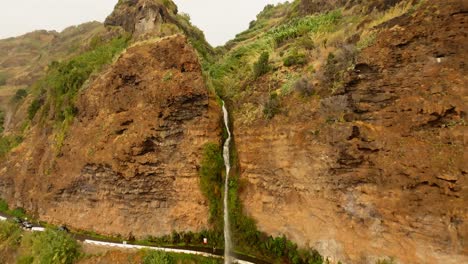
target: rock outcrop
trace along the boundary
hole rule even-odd
[[[341,122],[325,122],[320,113],[320,103],[316,100],[302,100],[300,104],[288,97],[282,102],[288,110],[288,115],[278,115],[272,121],[258,120],[250,124],[241,122],[239,116],[234,116],[234,131],[239,160],[240,177],[247,182],[242,197],[246,210],[257,222],[260,229],[270,234],[285,235],[303,246],[315,247],[323,254],[343,263],[372,263],[385,257],[394,257],[400,263],[463,263],[468,261],[468,246],[466,242],[468,229],[468,200],[466,128],[468,70],[466,66],[468,36],[466,35],[468,22],[466,2],[461,1],[438,1],[423,8],[412,16],[404,16],[389,21],[381,30],[374,45],[362,51],[342,93],[330,99],[332,103],[343,101],[347,113]],[[255,101],[258,96],[254,95],[251,100]]]
[[[105,25],[110,26],[120,26],[130,33],[136,38],[140,37],[143,35],[160,35],[164,23],[178,24],[174,18],[174,15],[177,14],[177,6],[170,0],[161,1],[159,0],[121,0],[117,5],[112,14],[106,18]]]
[[[9,200],[35,214],[43,220],[53,223],[66,224],[74,228],[97,231],[101,233],[142,236],[169,234],[172,230],[187,231],[197,231],[208,227],[208,204],[200,190],[198,171],[203,145],[208,142],[218,143],[220,139],[221,110],[209,93],[205,84],[196,52],[188,43],[185,37],[178,35],[153,42],[148,42],[130,47],[119,59],[85,89],[78,98],[77,107],[79,113],[71,127],[57,157],[50,131],[40,126],[34,128],[30,137],[10,155],[8,162],[1,173],[0,193]]]

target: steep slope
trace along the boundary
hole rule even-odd
[[[195,52],[187,43],[185,37],[175,36],[152,43],[137,45],[128,49],[110,68],[91,84],[79,97],[77,105],[78,115],[72,124],[60,152],[56,158],[53,137],[47,130],[35,129],[22,145],[14,150],[2,174],[1,193],[5,197],[31,212],[35,212],[41,219],[56,223],[65,223],[75,228],[97,231],[108,234],[160,235],[169,233],[173,230],[199,230],[207,227],[207,204],[199,189],[198,167],[200,163],[202,146],[208,142],[218,142],[220,135],[220,108],[209,95],[201,74],[201,69]]]
[[[209,228],[208,204],[200,189],[199,170],[202,157],[202,147],[207,143],[220,144],[221,132],[220,109],[203,78],[199,54],[188,41],[198,43],[197,50],[206,51],[212,49],[204,40],[203,34],[189,24],[188,20],[177,15],[176,11],[153,1],[120,1],[107,21],[115,21],[115,25],[109,22],[105,32],[95,35],[88,48],[74,56],[50,64],[44,77],[34,83],[31,93],[19,106],[15,116],[16,132],[25,141],[2,159],[0,194],[13,207],[21,207],[34,216],[52,223],[63,223],[78,229],[93,230],[103,234],[144,236],[168,234],[173,231],[198,231]],[[121,18],[137,25],[142,18],[155,27],[160,23],[152,18],[155,7],[168,17],[165,25],[173,31],[154,31],[134,32],[127,22],[120,25]],[[115,15],[135,4],[139,6],[134,18]],[[178,33],[188,32],[186,37]]]
[[[250,28],[228,44],[229,52],[210,71],[218,90],[228,99],[233,110],[235,140],[238,153],[239,177],[244,183],[241,193],[245,211],[256,220],[260,229],[274,235],[284,234],[302,246],[316,247],[323,255],[348,263],[372,263],[391,256],[401,263],[459,263],[467,261],[467,206],[466,156],[467,70],[464,63],[468,55],[464,47],[467,42],[467,7],[464,1],[433,1],[414,6],[404,1],[394,7],[372,12],[363,5],[352,5],[331,13],[301,18],[288,18],[288,14],[296,14],[299,1],[290,4],[266,8]],[[269,53],[268,65],[258,56],[263,52]]]

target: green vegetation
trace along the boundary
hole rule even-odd
[[[6,85],[6,83],[8,78],[6,73],[4,72],[0,72],[0,86]]]
[[[14,223],[9,221],[0,221],[0,257],[3,250],[8,247],[15,248],[19,247],[19,243],[21,239],[21,235],[22,231],[17,224]]]
[[[279,46],[283,44],[288,40],[298,38],[307,34],[311,32],[329,32],[334,30],[337,23],[342,17],[342,14],[340,10],[336,10],[325,14],[308,16],[300,18],[296,18],[271,30],[267,33],[274,39],[275,43]]]
[[[59,231],[47,229],[45,232],[33,232],[30,236],[26,236],[22,243],[25,247],[29,247],[31,251],[30,255],[25,257],[33,260],[33,263],[54,263],[69,264],[74,263],[74,261],[80,257],[80,248],[77,242],[66,233]]]
[[[199,173],[201,177],[201,189],[202,191],[209,201],[210,211],[210,222],[215,225],[215,230],[222,230],[223,223],[222,218],[223,207],[222,202],[222,190],[223,182],[222,173],[224,166],[221,147],[219,145],[212,143],[207,143],[204,147],[203,152],[203,156]]]
[[[46,263],[71,264],[80,257],[80,248],[77,242],[67,234],[67,233],[48,229],[44,232],[25,233],[19,228],[18,224],[8,221],[2,221],[0,224],[0,255],[4,250],[9,251],[14,250],[18,252],[17,257],[17,263],[30,263],[35,264]]]
[[[16,217],[22,218],[26,218],[27,216],[27,215],[24,209],[22,208],[9,209],[9,207],[6,201],[2,199],[0,199],[0,212]]]
[[[283,63],[284,66],[289,67],[296,65],[305,65],[307,62],[306,55],[302,53],[300,53],[296,50],[293,51],[293,52],[284,58]]]
[[[279,96],[275,93],[271,93],[267,101],[265,102],[263,112],[266,118],[269,119],[273,118],[274,116],[280,112],[280,103],[278,97]]]
[[[28,116],[29,120],[32,120],[35,116],[38,111],[41,107],[44,101],[43,99],[39,98],[35,98],[32,102],[30,106],[28,108]]]
[[[52,118],[55,122],[55,137],[57,154],[60,153],[61,148],[65,139],[68,128],[72,122],[78,111],[75,105],[75,100],[77,95],[91,75],[101,71],[105,65],[111,63],[115,56],[120,53],[127,47],[130,37],[125,34],[104,43],[97,44],[94,48],[70,59],[62,62],[53,61],[49,66],[46,76],[41,79],[32,86],[34,99],[28,109],[28,116],[29,120],[33,120],[38,112],[42,109],[41,114],[42,119],[47,116]]]
[[[6,136],[0,136],[0,158],[5,156],[8,153],[14,148],[20,144],[23,140],[23,137],[21,136],[10,135]]]
[[[222,259],[217,259],[204,257],[200,256],[185,254],[168,253],[168,252],[149,250],[144,250],[143,252],[144,256],[143,260],[143,264],[186,264],[184,263],[191,264],[214,264],[223,263]]]
[[[203,69],[207,69],[213,62],[215,53],[212,47],[208,43],[205,38],[204,33],[190,22],[190,16],[186,14],[180,13],[175,16],[176,21],[177,20],[179,28],[183,31],[188,38],[190,43],[195,49],[198,53],[200,58]]]
[[[168,253],[160,251],[148,251],[145,256],[143,260],[143,264],[173,264],[174,262],[174,260]]]
[[[253,71],[254,79],[256,79],[265,74],[270,70],[270,68],[268,64],[269,62],[269,53],[267,52],[263,52],[260,56],[258,60],[253,66]]]
[[[376,264],[394,264],[396,263],[394,258],[392,257],[388,258],[386,258],[379,260],[376,261]]]
[[[13,102],[18,102],[20,101],[28,95],[27,91],[24,89],[18,89],[15,94],[13,98],[12,97]]]
[[[28,112],[30,118],[34,117],[42,104],[47,102],[50,106],[50,110],[54,112],[53,116],[58,122],[70,119],[76,114],[76,110],[74,106],[74,100],[78,92],[83,85],[89,78],[92,73],[101,71],[103,66],[110,63],[114,57],[126,48],[129,39],[128,36],[122,36],[114,39],[91,50],[63,62],[53,62],[49,65],[49,69],[45,77],[35,84],[34,89],[39,90],[41,94],[47,93],[47,100],[42,99],[42,96],[38,96],[33,102]]]

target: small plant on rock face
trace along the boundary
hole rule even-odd
[[[269,53],[267,52],[263,52],[260,56],[258,60],[254,65],[253,67],[254,75],[254,79],[256,79],[261,76],[268,72],[270,69],[269,64],[268,66],[269,60]]]
[[[169,72],[165,73],[165,74],[162,79],[163,82],[166,82],[172,80],[173,76],[173,73],[172,72]]]
[[[20,89],[16,91],[15,95],[12,100],[15,102],[17,102],[21,100],[26,97],[28,93],[27,92],[25,89]]]
[[[269,119],[273,118],[274,116],[280,112],[280,104],[279,99],[276,93],[272,93],[267,101],[264,105],[264,108],[263,112],[266,118]]]

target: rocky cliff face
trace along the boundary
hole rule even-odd
[[[468,261],[466,238],[468,230],[467,191],[466,125],[468,72],[465,63],[467,56],[467,5],[462,1],[436,2],[414,15],[396,18],[383,25],[374,45],[364,50],[357,59],[355,68],[347,77],[344,91],[330,99],[335,108],[343,106],[346,110],[342,122],[325,122],[320,112],[325,106],[316,100],[301,100],[300,105],[295,98],[287,98],[281,103],[288,111],[287,115],[277,115],[271,121],[257,120],[250,124],[238,115],[234,117],[235,136],[242,178],[247,182],[242,197],[246,210],[255,219],[262,230],[272,234],[284,234],[300,244],[317,248],[323,254],[346,263],[372,263],[386,256],[392,256],[402,263],[460,263]],[[254,90],[249,103],[256,103],[261,95],[260,91]]]
[[[55,156],[53,140],[48,130],[38,126],[24,144],[13,152],[2,172],[0,192],[5,197],[47,221],[66,224],[79,229],[93,230],[107,234],[160,235],[169,233],[173,230],[198,230],[208,227],[208,205],[199,188],[198,169],[201,157],[201,147],[208,142],[218,142],[220,138],[220,108],[209,94],[204,82],[196,53],[183,36],[173,36],[156,42],[137,45],[130,48],[80,95],[77,104],[79,114],[71,127],[59,155]]]

